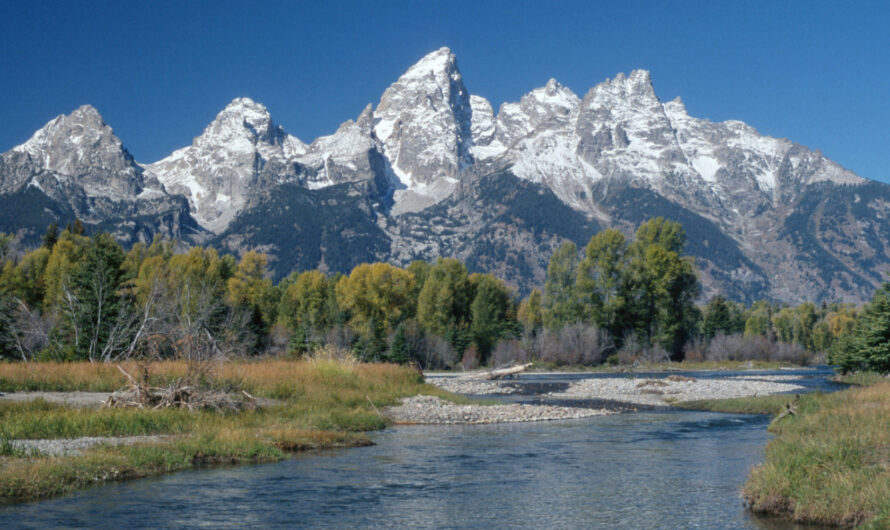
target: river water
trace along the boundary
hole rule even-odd
[[[56,499],[0,508],[0,528],[92,527],[115,528],[198,527],[276,527],[401,528],[406,527],[477,528],[771,528],[794,528],[781,522],[761,520],[744,511],[739,492],[751,467],[762,461],[764,448],[771,436],[766,430],[768,417],[673,410],[653,410],[556,422],[462,426],[398,426],[373,434],[376,446],[306,454],[274,464],[188,471],[150,479],[99,486]],[[827,388],[821,375],[810,373],[814,386]]]

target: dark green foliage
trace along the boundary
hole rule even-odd
[[[386,360],[388,347],[386,339],[386,333],[384,324],[372,318],[368,323],[369,331],[358,339],[354,349],[357,355],[360,359],[366,362],[377,362]]]
[[[11,296],[0,291],[0,359],[12,359],[18,357],[18,352],[15,346],[16,341],[15,332],[13,325],[14,319],[15,303]]]
[[[857,322],[852,332],[841,337],[829,360],[833,364],[838,365],[843,372],[860,371],[875,371],[883,373],[890,373],[890,283],[885,283],[875,294],[870,303],[866,305],[863,313]]]
[[[109,234],[103,233],[92,238],[86,249],[84,258],[72,271],[69,283],[63,296],[63,307],[69,334],[73,334],[73,354],[79,359],[98,360],[105,350],[112,330],[118,322],[118,315],[122,301],[118,291],[124,278],[121,268],[124,257],[123,250]],[[82,230],[82,224],[79,228],[75,226],[75,230]]]
[[[51,250],[55,244],[58,240],[59,233],[58,229],[58,225],[55,223],[53,223],[48,226],[46,233],[43,235],[42,240],[43,247]]]
[[[405,364],[409,362],[413,356],[408,344],[404,322],[395,329],[393,336],[388,359],[391,362],[399,364]]]
[[[726,334],[731,334],[737,330],[729,304],[723,296],[717,295],[711,299],[704,309],[702,323],[702,335],[708,338],[712,338],[716,333],[722,332]]]
[[[751,302],[766,295],[768,291],[767,277],[763,270],[744,255],[736,242],[722,232],[715,223],[649,190],[638,188],[624,187],[617,189],[596,190],[605,194],[603,204],[612,208],[617,217],[634,225],[638,225],[655,216],[660,216],[677,222],[685,231],[686,235],[684,247],[676,252],[697,257],[699,266],[706,269],[708,261],[716,266],[708,270],[729,290],[723,294],[733,300]],[[731,271],[740,269],[750,271],[749,279],[743,288],[733,289],[738,283],[719,271]],[[701,258],[707,255],[707,261]]]
[[[509,293],[503,283],[492,276],[475,274],[472,278],[475,288],[475,297],[471,306],[471,319],[470,332],[473,342],[476,346],[482,363],[486,365],[494,347],[500,339],[508,333],[510,319],[507,314],[511,309],[511,302]]]
[[[66,227],[67,231],[75,235],[85,235],[86,229],[83,223],[80,219],[75,219],[74,223],[69,223]]]
[[[308,328],[305,326],[298,326],[294,331],[288,345],[288,350],[290,354],[297,356],[301,356],[311,351],[313,344]]]
[[[428,331],[443,336],[451,330],[465,329],[471,320],[470,307],[474,297],[473,287],[469,280],[466,268],[461,262],[452,258],[440,258],[435,265],[431,267],[423,288],[420,292],[417,303],[417,314],[418,320]]]
[[[685,247],[685,233],[679,224],[662,218],[655,218],[641,225],[633,242],[628,245],[622,234],[614,230],[606,230],[592,237],[585,250],[585,258],[577,266],[577,254],[573,246],[566,244],[552,257],[545,288],[544,325],[554,330],[574,321],[583,321],[608,330],[618,345],[631,333],[646,346],[659,345],[678,358],[681,354],[682,348],[698,324],[699,314],[694,302],[700,291],[693,262],[680,254]]]

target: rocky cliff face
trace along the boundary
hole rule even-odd
[[[168,194],[160,182],[136,163],[96,110],[87,105],[52,120],[25,143],[0,156],[0,198],[4,211],[1,230],[18,233],[25,239],[34,240],[51,222],[66,223],[78,218],[90,224],[106,225],[124,241],[149,240],[157,233],[179,239],[197,234],[199,230],[189,217],[187,203],[180,196]]]
[[[294,180],[298,172],[292,160],[307,150],[306,145],[296,138],[285,133],[282,128],[274,124],[268,111],[264,106],[247,98],[238,98],[228,105],[190,146],[176,151],[167,158],[146,166],[147,170],[158,178],[170,192],[184,196],[188,199],[193,216],[201,226],[213,232],[222,231],[245,206],[251,194],[258,193],[283,181]]]
[[[105,227],[116,227],[125,241],[159,232],[195,242],[214,234],[213,243],[238,252],[250,248],[272,253],[278,275],[296,266],[345,271],[360,260],[385,259],[401,264],[448,255],[461,257],[477,270],[496,271],[524,291],[541,283],[551,249],[567,238],[581,244],[603,226],[615,226],[628,233],[649,217],[660,215],[683,222],[689,236],[688,252],[696,256],[707,295],[722,292],[735,299],[824,300],[864,301],[890,270],[890,245],[884,220],[890,218],[890,187],[862,179],[819,153],[785,139],[770,138],[738,120],[718,123],[689,116],[681,100],[661,102],[646,71],[639,70],[604,81],[580,97],[554,80],[495,111],[489,100],[468,92],[454,56],[446,47],[428,54],[385,90],[377,106],[369,104],[356,119],[344,122],[335,133],[305,144],[274,123],[266,107],[243,97],[235,100],[188,146],[157,162],[138,166],[92,106],[52,120],[27,142],[0,156],[0,205],[10,205],[12,214],[0,215],[0,231],[16,228],[17,219],[28,218],[33,231],[48,219],[78,217]]]

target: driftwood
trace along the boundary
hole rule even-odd
[[[492,370],[481,375],[481,378],[488,380],[495,380],[516,375],[526,370],[533,365],[531,362],[526,364],[520,365],[507,368]]]
[[[110,408],[140,408],[145,409],[184,408],[191,411],[198,410],[234,411],[243,410],[254,410],[257,406],[255,398],[243,390],[238,394],[233,395],[226,392],[202,389],[194,387],[186,380],[178,379],[166,387],[154,387],[149,385],[147,373],[144,373],[141,381],[135,378],[120,366],[117,368],[128,378],[128,387],[113,393],[106,401],[104,406]]]
[[[796,414],[797,410],[797,405],[799,401],[799,395],[795,395],[795,398],[790,402],[785,404],[784,410],[774,419],[772,423],[775,423],[787,416],[792,416]]]

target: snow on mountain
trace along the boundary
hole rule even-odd
[[[345,182],[372,180],[381,176],[376,173],[383,173],[392,180],[397,180],[384,169],[385,164],[379,153],[380,146],[373,136],[373,110],[370,103],[362,112],[355,121],[349,120],[340,125],[334,134],[318,138],[309,145],[306,152],[294,158],[307,168],[301,182],[310,189],[316,189]]]
[[[388,160],[392,170],[404,186],[414,194],[425,195],[436,201],[449,194],[461,171],[472,164],[472,109],[469,95],[463,83],[454,54],[447,48],[442,48],[421,59],[384,92],[374,112],[374,133],[381,143],[383,154]]]
[[[278,182],[296,178],[296,173],[292,161],[307,151],[307,146],[298,139],[285,133],[281,127],[274,124],[266,107],[248,98],[237,98],[224,108],[190,146],[177,150],[167,158],[144,166],[159,179],[170,192],[182,194],[188,198],[194,218],[206,229],[215,232],[223,230],[245,205],[252,189],[263,189]]]
[[[123,145],[95,108],[85,104],[69,114],[56,117],[39,130],[26,142],[3,155],[5,166],[18,166],[18,179],[0,179],[0,192],[15,191],[27,181],[49,194],[59,186],[77,186],[89,197],[106,197],[118,200],[131,197],[144,192],[160,192],[158,182],[146,177]]]

